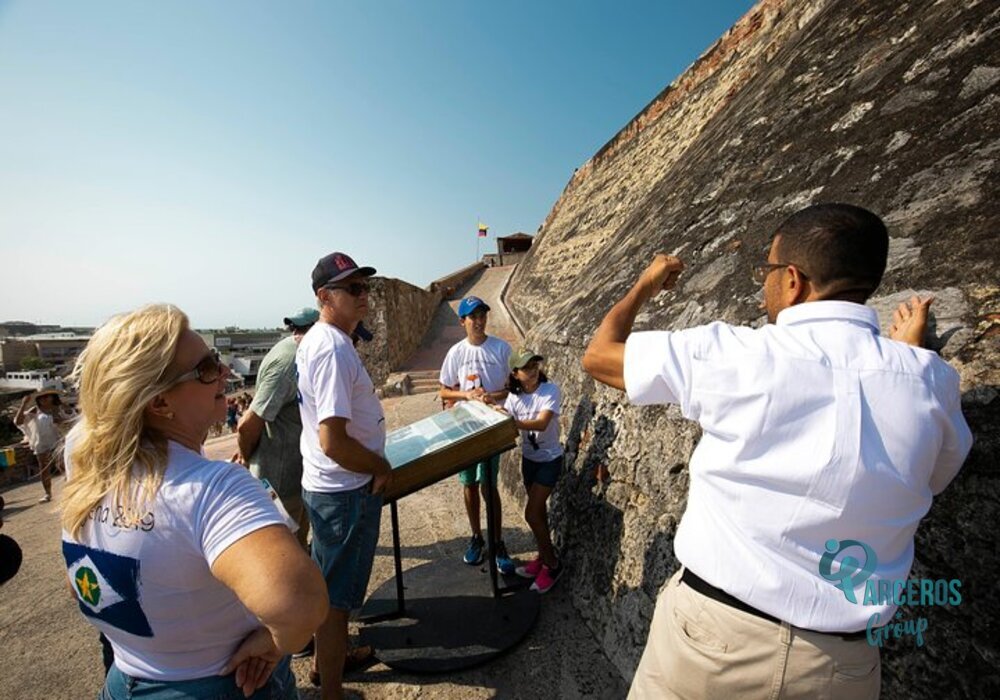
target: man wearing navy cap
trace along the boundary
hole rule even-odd
[[[305,548],[309,530],[309,522],[301,497],[302,457],[299,445],[302,427],[298,404],[297,376],[295,362],[297,346],[306,333],[319,319],[319,311],[313,308],[305,307],[282,320],[291,335],[275,344],[263,359],[258,372],[254,399],[237,426],[238,444],[237,461],[248,467],[257,478],[266,479],[276,491],[289,514],[300,526],[296,536]]]
[[[312,285],[320,310],[320,318],[301,341],[296,356],[302,425],[301,449],[303,460],[302,496],[313,529],[312,554],[327,583],[330,613],[316,634],[316,660],[324,697],[343,697],[342,679],[347,650],[349,614],[363,605],[379,534],[383,492],[391,479],[391,468],[385,457],[385,418],[372,381],[355,348],[352,335],[368,311],[369,287],[367,278],[375,273],[375,268],[359,266],[345,253],[336,252],[321,258],[312,273]]]
[[[470,296],[462,300],[458,308],[460,321],[466,333],[466,338],[453,346],[447,354],[440,373],[441,399],[447,403],[475,400],[491,403],[502,403],[507,394],[505,386],[508,373],[508,362],[511,352],[511,346],[501,339],[486,335],[487,316],[490,308],[481,298]],[[477,565],[482,562],[484,546],[480,522],[480,497],[476,485],[484,483],[485,470],[491,468],[495,485],[499,468],[499,454],[458,474],[464,491],[464,500],[472,534],[469,546],[463,559],[466,564]],[[513,573],[515,568],[503,542],[498,540],[496,554],[497,567],[504,574]],[[501,501],[498,490],[494,489],[495,532],[502,533]]]

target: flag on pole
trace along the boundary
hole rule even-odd
[[[487,237],[488,227],[485,223],[479,222],[478,225],[478,237],[482,238],[483,237]]]

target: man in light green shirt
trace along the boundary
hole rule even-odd
[[[289,514],[300,525],[296,536],[305,548],[309,530],[309,521],[301,498],[302,460],[300,446],[301,422],[299,409],[295,356],[298,342],[319,318],[319,311],[311,308],[305,308],[283,320],[292,335],[279,341],[264,358],[259,369],[254,399],[237,426],[239,455],[239,462],[249,467],[254,476],[267,480],[275,490]]]

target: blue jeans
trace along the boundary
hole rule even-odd
[[[106,678],[105,684],[97,700],[128,700],[141,698],[145,700],[246,700],[242,690],[235,684],[235,674],[224,676],[215,676],[183,681],[158,681],[135,678],[124,673],[116,666],[112,666]],[[286,657],[279,662],[266,685],[251,696],[251,700],[297,700],[298,696],[295,680],[290,667],[290,657]]]
[[[382,496],[371,494],[370,483],[357,489],[339,492],[314,492],[303,490],[302,495],[313,533],[312,546],[312,557],[322,572],[327,584],[330,607],[349,612],[363,606],[379,536],[382,505]]]

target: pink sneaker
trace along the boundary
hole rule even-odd
[[[555,569],[551,569],[543,565],[533,584],[531,585],[531,589],[541,594],[548,592],[556,583],[562,572],[562,566]]]
[[[527,564],[516,568],[515,573],[520,577],[532,579],[536,578],[539,574],[543,566],[540,557],[537,557]]]

